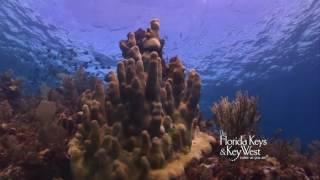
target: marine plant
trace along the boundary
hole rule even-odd
[[[219,102],[214,104],[211,110],[214,114],[214,120],[219,128],[225,132],[226,132],[228,136],[233,137],[239,137],[240,135],[244,135],[250,133],[255,133],[257,129],[257,125],[260,120],[260,114],[258,110],[257,101],[255,97],[250,96],[245,92],[238,92],[234,101],[229,101],[227,97],[222,97]]]

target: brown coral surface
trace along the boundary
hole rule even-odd
[[[194,135],[195,128],[194,124],[200,120],[199,105],[201,83],[200,77],[194,70],[189,73],[187,79],[181,62],[177,57],[171,58],[169,65],[165,64],[162,55],[163,41],[159,36],[160,20],[152,20],[147,30],[139,29],[138,31],[129,33],[126,40],[120,41],[120,48],[125,59],[118,62],[117,74],[112,72],[107,75],[106,79],[108,83],[105,90],[102,83],[96,84],[95,89],[82,93],[80,104],[82,108],[78,113],[82,119],[75,136],[70,142],[68,152],[71,156],[71,164],[73,173],[76,179],[167,179],[180,176],[188,162],[195,157],[201,155],[202,150],[211,149],[210,143],[214,143],[214,138],[206,134]],[[180,163],[179,167],[176,173],[161,173],[161,178],[158,172],[166,172]],[[202,142],[192,144],[193,137],[197,137],[194,142]]]

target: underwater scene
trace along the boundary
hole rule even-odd
[[[164,0],[160,1],[138,0],[0,0],[0,180],[230,180],[283,180],[320,180],[320,0]]]

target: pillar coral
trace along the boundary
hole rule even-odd
[[[106,78],[108,84],[105,90],[100,81],[96,85],[95,90],[87,90],[82,94],[81,99],[83,122],[79,125],[77,135],[69,142],[69,149],[74,177],[76,179],[152,179],[152,171],[159,169],[165,169],[172,161],[180,161],[176,158],[187,153],[194,153],[192,149],[201,150],[192,146],[193,122],[199,118],[199,104],[201,83],[199,75],[193,69],[186,78],[185,69],[179,57],[173,57],[167,66],[162,56],[164,41],[160,37],[160,20],[154,19],[147,30],[140,29],[135,32],[128,33],[127,40],[121,40],[119,44],[124,59],[119,62],[117,68],[117,74],[113,72],[109,73]],[[210,147],[211,138],[203,134],[207,138],[205,149]]]

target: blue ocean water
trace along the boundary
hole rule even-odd
[[[108,1],[100,0],[91,1],[61,0],[1,0],[0,7],[0,73],[12,68],[16,75],[24,78],[26,87],[31,91],[43,83],[53,86],[57,85],[60,73],[71,73],[83,65],[86,71],[101,77],[109,71],[114,69],[121,56],[117,41],[124,38],[128,32],[148,25],[150,19],[156,17],[161,20],[161,35],[166,39],[165,52],[166,57],[177,55],[182,58],[188,69],[196,69],[201,75],[203,84],[202,91],[201,108],[206,118],[212,118],[210,107],[223,96],[233,97],[237,90],[247,90],[250,95],[258,96],[262,117],[261,131],[265,135],[270,136],[279,128],[283,129],[283,136],[291,138],[300,138],[304,143],[320,137],[320,0],[272,0],[268,1],[232,0],[221,1],[205,0],[169,1],[153,2],[145,0],[112,0]]]

